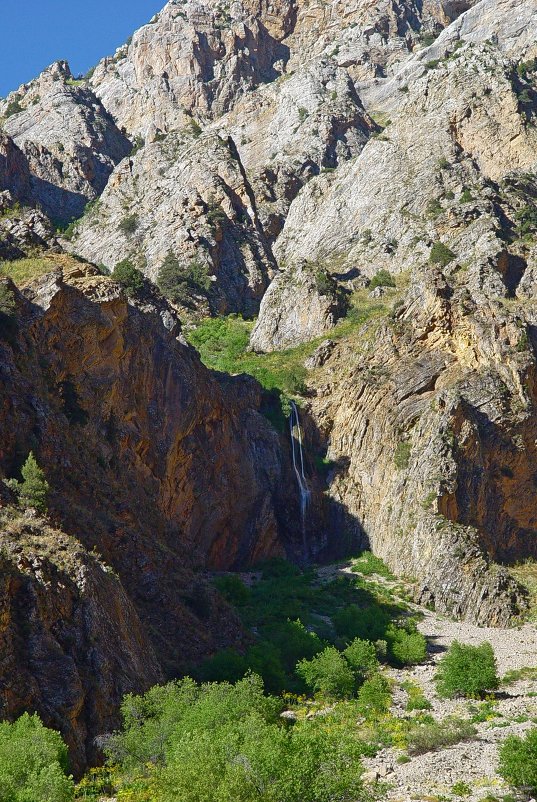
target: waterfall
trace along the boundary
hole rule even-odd
[[[291,400],[291,413],[289,419],[293,466],[298,485],[300,498],[301,522],[303,555],[305,560],[307,560],[308,554],[306,532],[306,518],[310,497],[310,492],[306,478],[304,468],[304,463],[302,439],[302,435],[297,407],[295,403]],[[295,441],[294,431],[296,427],[297,439]]]

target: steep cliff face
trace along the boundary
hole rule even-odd
[[[528,170],[534,165],[537,137],[535,126],[527,123],[527,115],[533,115],[531,98],[527,109],[520,99],[526,86],[517,78],[512,61],[504,58],[496,46],[467,44],[452,51],[451,57],[431,67],[409,87],[392,121],[385,118],[383,135],[369,141],[358,158],[342,166],[335,174],[313,179],[293,203],[274,251],[279,260],[291,263],[297,259],[338,261],[339,267],[358,267],[369,276],[381,268],[396,272],[414,267],[416,260],[425,256],[435,239],[457,242],[459,230],[469,239],[469,250],[460,254],[462,261],[487,250],[481,242],[485,227],[501,229],[501,214],[491,201],[497,193],[493,184],[514,170]],[[476,236],[468,234],[473,227]]]
[[[106,58],[98,65],[91,80],[92,87],[119,124],[134,134],[147,135],[152,126],[166,132],[183,127],[187,113],[205,119],[224,113],[240,95],[259,84],[273,80],[281,73],[289,51],[279,43],[291,25],[295,12],[294,3],[284,2],[270,3],[236,3],[230,8],[220,4],[190,2],[180,3],[171,0],[151,22],[135,33],[130,43],[118,51],[113,58]]]
[[[479,293],[474,297],[456,265],[444,272],[427,266],[417,273],[403,301],[385,318],[368,324],[351,339],[334,346],[322,367],[311,373],[310,383],[314,397],[310,404],[311,414],[326,438],[328,458],[335,464],[329,480],[329,494],[340,512],[336,522],[355,529],[396,572],[417,578],[419,599],[434,603],[438,609],[480,623],[505,624],[510,616],[524,609],[524,598],[505,570],[491,564],[495,561],[511,563],[535,554],[536,521],[533,509],[536,422],[535,375],[536,358],[532,334],[536,310],[533,301],[514,311],[509,303],[499,299],[483,301]]]
[[[371,544],[396,571],[417,577],[422,597],[455,614],[500,624],[524,605],[518,589],[492,561],[510,561],[533,553],[532,485],[534,397],[533,306],[536,276],[535,187],[537,97],[535,83],[536,8],[513,0],[343,0],[333,3],[244,0],[231,5],[173,1],[79,86],[61,62],[2,104],[5,134],[0,142],[0,187],[6,190],[2,210],[15,200],[44,203],[50,217],[63,219],[99,194],[62,247],[109,268],[126,256],[154,281],[168,256],[177,259],[189,283],[189,295],[174,299],[187,312],[259,314],[250,345],[258,352],[289,348],[333,330],[355,292],[380,270],[398,276],[401,305],[386,322],[359,327],[360,312],[309,360],[309,438],[325,445],[337,468],[328,479],[328,507],[315,491],[308,524],[315,546],[337,542],[335,522]],[[195,565],[226,568],[278,553],[297,554],[295,485],[282,441],[261,414],[261,389],[248,378],[210,375],[182,339],[174,311],[148,290],[136,302],[92,268],[62,269],[30,286],[19,300],[21,320],[17,342],[4,342],[4,416],[21,424],[3,433],[2,470],[10,476],[33,447],[53,482],[52,508],[69,532],[98,550],[119,574],[167,673],[182,669],[181,648],[194,659],[227,637],[234,638],[192,570]],[[16,210],[0,220],[3,254],[54,241],[38,211]],[[137,145],[132,154],[122,128]]]
[[[19,301],[19,336],[2,341],[0,466],[4,476],[14,476],[30,449],[34,449],[52,487],[50,509],[66,531],[101,556],[117,572],[166,673],[174,675],[207,652],[238,637],[238,626],[197,572],[205,568],[225,569],[296,550],[294,532],[298,512],[288,457],[277,433],[260,412],[260,387],[250,378],[219,376],[203,368],[195,351],[183,341],[176,317],[169,306],[148,294],[142,302],[128,302],[120,287],[89,267],[60,269],[27,286]]]
[[[60,730],[69,746],[72,769],[79,771],[100,752],[94,740],[97,735],[113,730],[118,724],[118,707],[125,693],[149,687],[163,677],[149,637],[116,574],[94,554],[88,553],[79,541],[31,515],[22,515],[7,507],[1,511],[0,533],[2,548],[0,563],[0,714],[3,719],[16,717],[25,711],[38,710],[46,725]]]
[[[156,281],[162,264],[169,253],[179,258],[186,267],[194,265],[205,274],[205,285],[198,287],[197,296],[206,297],[213,312],[223,313],[238,311],[248,314],[254,313],[274,271],[275,263],[258,218],[255,199],[234,143],[214,133],[199,136],[199,132],[186,129],[147,145],[129,160],[121,162],[100,199],[98,208],[93,210],[77,224],[75,238],[69,247],[82,256],[96,263],[102,263],[111,268],[128,255],[140,269]]]

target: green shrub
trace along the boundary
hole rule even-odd
[[[355,678],[353,672],[344,656],[334,647],[328,647],[310,660],[303,659],[297,665],[296,669],[297,673],[304,681],[309,689],[315,694],[328,699],[339,699],[352,697],[355,685]]]
[[[3,280],[0,284],[0,315],[12,318],[16,312],[16,305],[15,296],[10,286]]]
[[[386,630],[386,638],[388,645],[388,655],[392,662],[399,666],[414,665],[421,663],[426,659],[427,653],[427,645],[425,637],[418,631],[414,622],[407,621],[403,627],[392,624]]]
[[[465,188],[462,193],[460,199],[460,203],[463,204],[470,203],[474,200],[473,196],[471,192],[468,188]]]
[[[133,156],[140,150],[145,146],[145,139],[139,134],[135,136],[130,156]]]
[[[394,463],[398,469],[404,469],[408,468],[410,460],[411,452],[411,443],[406,441],[399,441],[396,447],[394,455]]]
[[[228,574],[215,579],[214,584],[222,595],[232,604],[236,606],[241,606],[247,603],[251,597],[250,589],[242,582],[240,578],[232,574]]]
[[[288,621],[270,624],[262,629],[262,635],[277,647],[282,657],[283,665],[287,671],[292,672],[300,659],[310,659],[322,651],[323,645],[317,634],[306,629],[300,620]]]
[[[17,307],[14,293],[10,286],[5,282],[0,282],[0,337],[10,342],[17,330]]]
[[[233,649],[229,648],[220,651],[211,657],[204,660],[195,672],[196,678],[204,682],[235,682],[243,678],[249,668],[245,657]]]
[[[534,233],[537,231],[537,206],[530,204],[528,204],[516,212],[515,217],[518,223],[518,233],[520,237],[525,237]]]
[[[500,747],[498,772],[508,783],[517,788],[534,795],[537,793],[537,726],[521,737],[513,735],[508,736]]]
[[[343,653],[354,672],[359,683],[361,683],[370,675],[374,673],[378,670],[379,666],[375,645],[369,641],[358,638],[355,638],[344,651]]]
[[[338,296],[338,283],[326,270],[320,269],[315,272],[315,283],[317,291],[321,296],[334,297]]]
[[[129,259],[124,259],[115,265],[111,275],[112,279],[119,283],[125,290],[129,296],[138,294],[144,287],[144,278],[142,274]]]
[[[388,271],[384,269],[380,269],[373,277],[368,285],[368,289],[372,290],[378,287],[395,287],[396,283],[394,278]]]
[[[5,113],[5,117],[8,118],[24,111],[24,109],[21,104],[22,99],[20,95],[16,94],[12,100],[8,104]]]
[[[455,255],[445,244],[440,241],[438,241],[433,244],[429,257],[429,262],[432,264],[437,264],[443,267],[447,266],[455,257]]]
[[[383,675],[378,673],[365,680],[358,693],[358,706],[360,711],[366,718],[370,718],[387,713],[390,707],[392,699],[389,680]]]
[[[67,748],[63,742],[60,734],[44,727],[38,716],[25,714],[12,724],[5,722],[0,723],[0,799],[4,802],[71,802],[74,798],[74,785],[72,780],[67,774],[68,767]]]
[[[423,690],[420,686],[410,681],[406,681],[402,683],[402,688],[408,693],[408,698],[406,706],[406,710],[409,712],[414,711],[423,711],[432,709],[432,705],[429,700],[425,697]]]
[[[157,284],[163,295],[174,303],[189,304],[193,294],[202,294],[207,292],[212,284],[209,276],[207,267],[200,261],[195,259],[185,263],[181,263],[170,250],[165,258],[158,275]]]
[[[276,645],[266,640],[258,643],[248,649],[245,657],[248,670],[261,677],[265,688],[268,693],[275,694],[279,694],[286,690],[288,686],[286,673],[284,669],[280,652]]]
[[[390,621],[390,617],[388,613],[381,608],[376,607],[362,608],[352,604],[336,612],[333,618],[333,622],[338,635],[349,640],[356,638],[362,638],[373,641],[379,640],[383,638],[387,627]]]
[[[473,737],[476,733],[476,729],[470,721],[452,717],[447,717],[441,721],[437,721],[429,717],[430,721],[416,723],[411,729],[408,735],[409,751],[414,754],[420,754],[457,743]]]
[[[137,230],[138,226],[138,218],[136,214],[132,214],[125,217],[119,222],[118,228],[123,234],[129,235],[133,233]]]
[[[329,729],[322,720],[298,722],[290,729],[280,720],[281,702],[264,695],[262,683],[258,677],[250,675],[233,686],[228,684],[198,686],[189,679],[152,689],[142,697],[127,696],[123,705],[123,729],[109,741],[108,754],[126,784],[147,792],[147,796],[163,802],[208,802],[215,800],[233,800],[237,802],[325,802],[332,799],[341,802],[360,802],[366,798],[361,782],[363,745],[353,732]]]
[[[471,787],[466,783],[462,781],[459,781],[452,786],[451,791],[452,794],[462,797],[471,795],[472,791]]]
[[[496,662],[493,648],[490,643],[485,642],[478,646],[467,645],[454,641],[451,645],[449,650],[439,663],[438,670],[435,678],[438,692],[441,696],[451,697],[461,696],[475,698],[482,696],[485,692],[497,689],[499,685]]]

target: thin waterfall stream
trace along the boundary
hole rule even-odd
[[[301,426],[298,411],[296,404],[292,400],[291,405],[291,413],[289,418],[293,465],[299,489],[303,556],[306,561],[308,557],[308,547],[306,533],[306,525],[307,511],[311,495],[305,474]],[[295,438],[295,430],[296,428],[297,438]]]

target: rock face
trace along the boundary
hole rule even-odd
[[[279,43],[291,25],[295,10],[293,3],[282,0],[269,4],[244,2],[234,3],[232,9],[206,2],[191,2],[181,3],[171,0],[151,22],[135,33],[130,43],[117,51],[114,57],[105,59],[96,68],[90,84],[117,121],[129,131],[146,136],[153,125],[164,132],[183,127],[186,112],[202,118],[216,116],[226,111],[239,95],[261,83],[271,81],[279,75],[289,50]]]
[[[335,464],[329,484],[338,527],[353,527],[397,573],[417,578],[420,599],[434,603],[438,610],[479,623],[502,625],[525,606],[522,594],[503,568],[491,565],[493,561],[512,563],[535,554],[536,521],[533,507],[536,421],[535,373],[536,363],[532,335],[536,307],[532,301],[513,314],[500,297],[483,302],[481,293],[468,291],[472,284],[454,267],[446,274],[426,266],[414,279],[403,303],[388,318],[372,321],[351,340],[337,344],[310,380],[316,396],[310,403],[310,411],[318,427],[325,433],[329,459]]]
[[[157,683],[162,674],[147,633],[117,576],[94,554],[90,555],[76,539],[52,528],[43,520],[18,514],[9,509],[2,511],[1,535],[2,553],[0,564],[0,642],[1,646],[0,677],[1,696],[0,713],[2,719],[13,718],[28,710],[38,710],[46,725],[59,729],[69,745],[72,768],[76,773],[99,754],[94,739],[96,735],[110,731],[118,724],[117,710],[124,694]]]
[[[65,642],[56,647],[46,633],[56,626],[38,605],[39,577],[23,581],[35,590],[36,629],[47,653],[58,653],[58,663],[36,668],[37,651],[29,655],[28,682],[32,694],[8,704],[10,715],[30,701],[70,735],[82,763],[91,739],[110,724],[122,691],[141,688],[159,676],[175,676],[220,646],[242,643],[239,623],[199,572],[204,568],[223,569],[253,563],[269,556],[297,553],[298,506],[288,448],[260,411],[262,390],[251,378],[219,376],[203,368],[195,351],[184,342],[173,310],[149,292],[136,304],[129,302],[120,287],[86,265],[63,267],[60,259],[57,271],[29,284],[19,299],[18,331],[1,340],[0,409],[0,470],[3,476],[13,477],[32,448],[51,485],[51,515],[77,541],[83,566],[76,561],[65,580],[46,564],[42,583],[51,582],[50,611],[57,593],[63,602],[54,620],[66,628]],[[48,691],[39,672],[53,676],[63,659],[72,666],[65,692],[72,701],[44,703]],[[99,628],[100,615],[110,615],[110,647],[91,675],[91,632]],[[88,557],[86,581],[84,549],[101,554],[107,573]],[[4,657],[13,664],[20,658],[12,639]],[[83,700],[87,692],[104,708],[94,711]],[[81,629],[84,616],[94,617],[84,637]],[[129,629],[123,652],[115,643]],[[68,651],[69,631],[76,642]],[[62,597],[61,582],[69,583]]]
[[[30,174],[27,195],[56,221],[67,222],[81,215],[86,204],[102,192],[115,164],[131,150],[131,143],[119,130],[100,102],[91,91],[74,80],[66,62],[56,62],[29,84],[22,86],[0,104],[0,116],[4,117],[3,128],[24,154]]]
[[[462,261],[474,255],[477,239],[483,239],[485,227],[499,228],[498,211],[491,202],[494,195],[493,184],[513,170],[529,170],[536,162],[537,128],[526,123],[526,113],[520,101],[523,88],[513,74],[513,66],[494,46],[466,44],[454,51],[451,58],[431,68],[410,87],[395,118],[386,126],[382,135],[369,141],[357,159],[343,165],[336,173],[313,179],[292,204],[284,228],[275,246],[275,254],[279,260],[291,264],[298,259],[338,261],[338,267],[358,265],[369,276],[381,268],[396,272],[413,268],[414,262],[427,254],[431,243],[438,239],[456,240],[457,230],[474,228],[468,252],[459,254]],[[477,250],[487,250],[483,242]]]
[[[265,352],[290,348],[318,337],[333,327],[339,318],[345,314],[346,308],[345,300],[335,283],[331,283],[325,273],[306,263],[278,274],[263,298],[258,319],[250,339],[250,346],[254,351]]]
[[[192,264],[200,265],[207,278],[206,288],[200,286],[198,292],[208,297],[212,311],[220,313],[239,311],[249,315],[255,312],[275,267],[271,251],[259,222],[254,195],[233,142],[214,134],[199,135],[197,131],[186,130],[147,145],[128,161],[124,160],[116,169],[96,208],[83,218],[77,226],[72,249],[83,257],[111,268],[124,257],[131,257],[140,269],[156,281],[163,262],[170,252],[183,262],[187,271]]]

